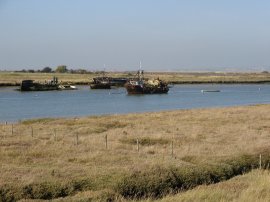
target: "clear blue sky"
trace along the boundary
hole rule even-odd
[[[188,70],[192,71],[203,70],[214,70],[218,71],[229,70],[270,70],[270,0],[264,0],[133,0],[0,0],[0,69],[38,69],[48,66],[54,68],[58,65],[64,64],[71,68],[102,69],[105,63],[107,70],[137,70],[140,59],[145,70]]]

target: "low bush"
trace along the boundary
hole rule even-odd
[[[8,185],[1,187],[0,188],[0,201],[7,202],[12,202],[16,201],[20,199],[20,195],[17,189]]]
[[[135,171],[120,178],[114,181],[109,187],[113,186],[113,190],[100,196],[100,200],[113,201],[116,196],[134,199],[151,197],[156,198],[161,197],[167,194],[190,189],[203,184],[210,184],[220,182],[249,171],[253,168],[258,168],[260,159],[258,154],[256,155],[242,155],[238,157],[212,161],[216,163],[206,164],[200,163],[196,165],[185,165],[182,167],[167,167],[157,166],[147,170]],[[85,179],[80,179],[63,182],[48,182],[34,183],[22,186],[18,185],[17,186],[3,185],[0,189],[0,201],[8,201],[6,202],[16,201],[22,199],[40,199],[49,200],[61,197],[71,196],[80,191],[82,191],[94,189],[95,186],[89,178],[83,178]],[[266,152],[261,152],[262,156],[262,168],[269,168],[270,160],[270,155]]]
[[[54,182],[47,182],[37,183],[26,185],[20,188],[11,187],[6,185],[2,187],[0,187],[0,201],[16,201],[20,199],[41,199],[48,200],[61,197],[65,197],[77,193],[75,192],[91,189],[92,184],[90,180],[88,179],[82,179],[80,180],[75,180],[68,182],[65,184],[58,183]]]
[[[116,192],[126,198],[137,198],[152,197],[156,198],[164,195],[182,190],[186,190],[202,184],[207,184],[216,183],[225,180],[229,179],[235,176],[251,170],[252,168],[256,168],[259,166],[258,155],[243,155],[236,158],[224,160],[223,162],[219,162],[215,164],[198,165],[194,166],[176,167],[169,167],[165,168],[159,167],[155,167],[149,170],[145,171],[136,171],[129,175],[123,177],[114,188]],[[264,159],[262,162],[263,165],[269,165],[270,155],[264,154]]]

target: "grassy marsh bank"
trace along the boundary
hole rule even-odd
[[[242,202],[252,202],[256,201],[258,202],[269,201],[270,195],[270,186],[269,182],[270,180],[270,175],[269,171],[255,170],[247,174],[235,177],[227,181],[212,185],[202,185],[192,190],[175,195],[166,197],[160,200],[156,200],[159,202],[173,202],[177,201],[182,202],[205,201],[214,202],[218,201],[222,201],[227,202],[225,201]],[[149,200],[145,200],[142,202],[149,202],[154,201],[150,199]]]
[[[18,198],[41,198],[48,199],[62,197],[66,197],[78,200],[112,198],[117,197],[122,200],[126,197],[143,196],[141,197],[160,196],[154,193],[164,194],[194,187],[200,184],[207,184],[228,179],[258,166],[258,154],[263,154],[263,166],[267,166],[269,161],[270,135],[270,105],[253,106],[212,109],[181,110],[164,112],[90,117],[67,119],[47,119],[29,120],[13,125],[0,125],[0,163],[1,167],[0,184],[1,189],[0,196],[5,197],[12,195]],[[137,146],[137,138],[139,143],[139,152]]]
[[[161,79],[173,84],[188,84],[211,83],[266,83],[270,83],[270,73],[216,73],[212,72],[206,73],[184,73],[176,72],[172,73],[160,72],[146,72],[144,77],[151,78],[155,78],[159,77]],[[58,77],[63,83],[67,83],[79,85],[81,84],[86,85],[90,82],[93,77],[100,76],[100,74],[85,74],[53,73],[31,73],[9,72],[0,72],[0,86],[10,86],[19,85],[21,81],[26,79],[30,79],[42,82],[46,80],[50,80],[54,76]],[[131,73],[125,72],[109,72],[106,76],[119,77],[126,77],[128,78],[135,74],[135,72]]]

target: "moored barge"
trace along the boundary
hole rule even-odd
[[[53,77],[53,79],[49,81],[45,81],[45,83],[34,82],[34,80],[23,80],[21,83],[19,91],[44,91],[59,90],[59,86],[57,77]]]
[[[93,89],[111,89],[111,85],[110,82],[109,77],[95,77],[94,79],[93,77],[93,82],[90,83],[90,88]]]
[[[128,94],[161,94],[168,93],[169,89],[168,84],[158,78],[153,80],[144,79],[143,76],[143,70],[139,70],[137,74],[137,78],[134,79],[130,79],[125,85],[126,91],[127,89]]]
[[[102,76],[104,77],[97,77],[93,78],[93,80],[90,84],[90,88],[93,89],[111,89],[112,86],[120,87],[124,87],[125,83],[129,80],[126,78],[118,78],[106,77]]]

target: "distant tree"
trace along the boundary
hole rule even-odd
[[[87,70],[83,69],[69,69],[68,72],[72,74],[87,74],[88,73]]]
[[[30,73],[34,73],[35,71],[36,70],[29,69],[28,72]]]
[[[48,73],[52,72],[52,69],[50,67],[45,67],[40,71],[44,73]]]
[[[270,72],[266,71],[262,71],[263,74],[268,74]]]
[[[76,73],[76,70],[71,69],[67,70],[70,71],[68,72],[72,74]]]
[[[87,70],[83,69],[79,69],[78,68],[77,73],[82,74],[86,74],[87,72]]]
[[[66,73],[68,71],[67,66],[63,65],[61,65],[57,67],[55,71],[55,72],[60,73]]]

